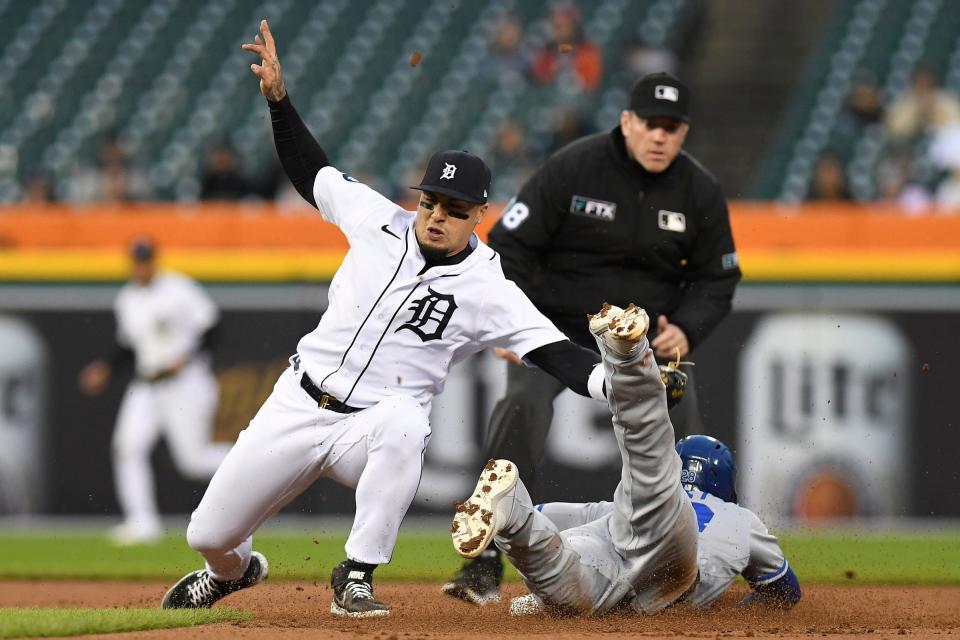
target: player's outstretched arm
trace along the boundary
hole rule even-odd
[[[261,64],[251,63],[251,70],[259,79],[260,91],[267,100],[270,111],[275,144],[280,162],[292,184],[304,199],[313,206],[317,207],[313,187],[318,171],[330,164],[327,156],[317,141],[309,131],[290,101],[283,79],[281,66],[277,54],[275,41],[266,20],[262,20],[260,25],[262,36],[256,35],[253,43],[243,43],[242,48],[260,56]]]

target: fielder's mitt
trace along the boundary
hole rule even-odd
[[[676,360],[664,365],[659,365],[660,375],[662,380],[666,388],[666,394],[669,410],[678,404],[683,397],[688,377],[687,374],[680,370],[680,365],[687,365],[694,366],[693,362],[681,362],[678,348]]]

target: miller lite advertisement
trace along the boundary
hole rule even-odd
[[[856,315],[787,314],[769,316],[759,323],[743,350],[740,371],[740,403],[738,467],[740,501],[769,521],[905,515],[910,422],[911,350],[896,326],[882,318]]]

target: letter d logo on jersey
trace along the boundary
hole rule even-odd
[[[442,338],[442,333],[447,326],[457,306],[453,296],[436,292],[432,287],[428,287],[428,295],[416,301],[407,309],[413,312],[411,318],[397,329],[395,333],[403,329],[407,329],[415,333],[425,342]]]

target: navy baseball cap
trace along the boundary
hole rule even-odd
[[[668,117],[690,123],[689,110],[690,93],[688,87],[670,73],[660,72],[645,76],[636,83],[631,93],[629,108],[642,118],[661,117]]]
[[[435,153],[429,160],[424,176],[419,185],[411,188],[445,195],[476,204],[486,203],[491,181],[491,171],[482,159],[466,151],[448,150]]]
[[[132,259],[136,262],[149,262],[155,257],[156,249],[155,245],[151,239],[146,237],[138,237],[131,242],[129,251]]]

